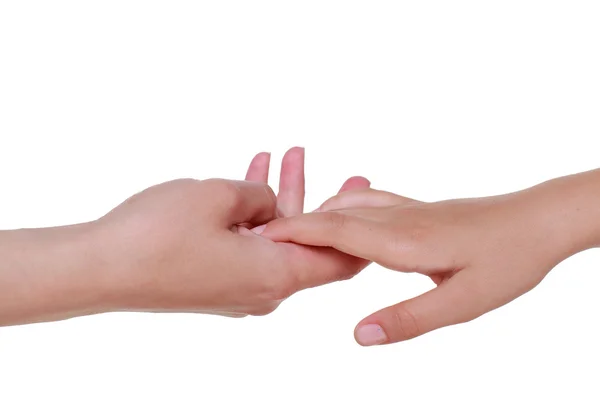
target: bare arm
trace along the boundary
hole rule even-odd
[[[67,318],[74,315],[83,315],[99,312],[109,305],[105,302],[110,292],[111,278],[108,273],[109,269],[105,268],[106,256],[102,254],[101,248],[94,245],[92,224],[77,225],[57,228],[15,230],[11,231],[0,231],[0,325],[7,325]]]

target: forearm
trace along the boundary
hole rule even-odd
[[[63,319],[75,316],[103,312],[110,286],[102,255],[94,238],[90,223],[56,228],[30,229],[7,231],[0,231],[0,326]]]

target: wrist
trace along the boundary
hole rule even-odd
[[[550,180],[526,191],[531,193],[532,205],[546,232],[549,242],[561,255],[561,261],[581,251],[600,246],[600,169]]]
[[[3,280],[0,284],[0,325],[6,325],[56,320],[108,311],[110,295],[110,275],[107,270],[103,255],[98,246],[92,223],[53,228],[29,229],[0,232],[0,272]]]

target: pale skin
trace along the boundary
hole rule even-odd
[[[369,182],[360,176],[348,179],[338,194],[325,202],[316,213],[303,214],[304,190],[304,149],[293,148],[284,156],[278,197],[267,185],[270,156],[263,152],[252,160],[245,181],[209,180],[178,180],[155,186],[135,195],[96,221],[65,227],[0,231],[0,326],[59,320],[84,315],[116,311],[193,312],[238,317],[269,314],[285,299],[297,291],[353,277],[371,261],[397,271],[420,273],[430,277],[437,287],[428,292],[379,311],[359,322],[354,334],[361,345],[389,344],[413,338],[442,327],[467,322],[509,302],[535,287],[552,268],[572,255],[600,245],[600,169],[555,179],[522,191],[498,196],[428,203],[369,188]]]
[[[283,300],[300,290],[352,277],[367,265],[367,261],[331,249],[310,247],[289,243],[276,243],[248,231],[279,216],[293,216],[303,213],[304,193],[304,149],[294,148],[286,153],[282,163],[279,195],[275,195],[267,184],[270,159],[269,153],[260,153],[251,162],[245,181],[214,179],[199,181],[189,179],[172,181],[155,186],[133,196],[98,220],[77,225],[52,228],[0,231],[0,326],[59,320],[79,316],[116,311],[193,312],[238,317],[267,314],[275,310]],[[363,177],[354,177],[346,181],[341,191],[366,188],[370,183]]]
[[[361,321],[355,329],[355,338],[362,345],[387,344],[407,340],[445,326],[467,322],[511,301],[535,287],[560,262],[581,251],[600,246],[600,169],[552,180],[522,191],[493,197],[453,200],[429,203],[414,200],[386,192],[368,189],[342,193],[325,202],[318,212],[274,220],[253,230],[271,240],[331,248],[372,261],[396,271],[420,273],[430,277],[436,285],[434,289],[419,296],[378,311]]]

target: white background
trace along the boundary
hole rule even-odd
[[[119,1],[2,1],[0,5],[0,227],[4,229],[68,224],[97,218],[130,195],[150,185],[177,177],[241,178],[254,152],[273,151],[272,183],[276,186],[280,157],[289,146],[300,145],[307,148],[307,206],[311,209],[336,191],[345,178],[359,173],[371,179],[374,186],[424,200],[496,194],[520,189],[550,178],[600,166],[598,143],[600,128],[600,7],[595,1],[420,1],[416,2],[354,1]],[[598,398],[599,252],[590,250],[559,265],[538,288],[505,307],[468,324],[443,329],[411,341],[378,348],[361,348],[351,335],[356,322],[373,311],[430,289],[427,278],[397,273],[374,266],[350,281],[296,294],[270,316],[237,320],[197,315],[118,314],[0,329],[0,399],[194,399],[267,399],[342,398],[412,399]]]

